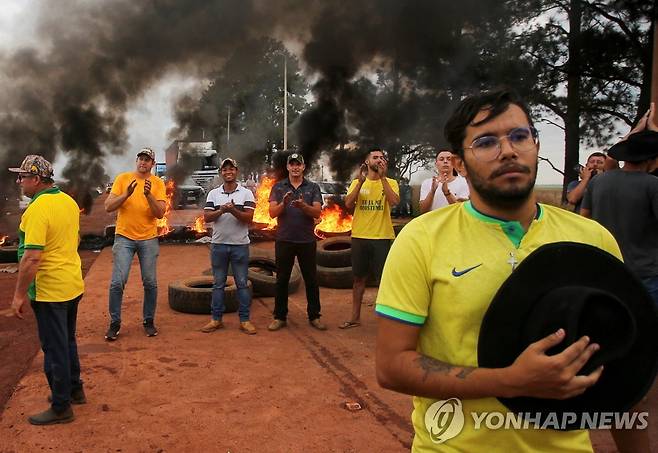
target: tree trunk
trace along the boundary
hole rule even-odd
[[[581,40],[582,0],[570,0],[570,6],[568,14],[569,23],[568,50],[569,59],[567,73],[567,109],[565,121],[565,167],[563,185],[562,201],[566,203],[566,187],[569,182],[578,178],[578,172],[574,169],[579,160],[580,128],[580,100],[581,82],[580,77],[581,69],[580,64]]]

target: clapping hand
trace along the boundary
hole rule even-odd
[[[302,208],[305,206],[305,203],[301,195],[296,199],[292,201],[291,206],[301,209]]]
[[[151,183],[150,179],[146,179],[144,182],[144,195],[147,196],[150,194],[151,190]]]
[[[292,191],[288,191],[284,196],[282,202],[285,205],[287,205],[290,201],[293,195]]]
[[[128,186],[126,192],[127,193],[126,198],[130,197],[133,193],[135,190],[137,186],[137,182],[136,180],[132,180],[130,184]]]

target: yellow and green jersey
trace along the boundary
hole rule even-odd
[[[360,189],[355,204],[351,236],[355,238],[368,239],[395,239],[395,234],[393,228],[391,217],[391,208],[384,195],[383,184],[380,180],[371,180],[366,178]],[[395,193],[399,195],[399,187],[396,181],[390,178],[386,178],[390,186]],[[348,194],[355,190],[358,183],[358,178],[352,181],[348,190]]]
[[[84,292],[84,286],[82,275],[81,261],[77,251],[79,243],[79,207],[71,197],[60,191],[57,186],[40,192],[35,195],[22,216],[19,228],[19,242],[18,255],[20,260],[26,250],[35,249],[42,251],[41,258],[35,278],[28,290],[29,299],[41,302],[62,302],[72,300]]]
[[[621,253],[612,235],[597,223],[556,207],[538,204],[538,213],[526,233],[519,222],[496,219],[478,212],[469,201],[425,214],[406,225],[389,252],[378,293],[376,311],[381,316],[420,327],[418,350],[422,354],[453,365],[477,367],[478,336],[483,317],[493,297],[516,265],[542,244],[567,241],[589,244],[604,250],[621,259]],[[452,452],[468,452],[483,449],[489,452],[526,452],[549,451],[592,452],[592,448],[587,431],[558,431],[547,429],[508,429],[488,430],[483,423],[477,431],[471,413],[497,412],[508,413],[507,409],[495,398],[471,399],[462,400],[465,426],[458,435],[439,445],[431,441],[424,419],[427,410],[437,399],[414,397],[413,423],[415,431],[413,452],[441,451]]]

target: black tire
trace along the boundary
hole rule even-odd
[[[320,266],[331,268],[351,267],[351,236],[337,236],[322,240],[317,243],[317,264]]]
[[[275,259],[270,255],[266,253],[264,254],[257,254],[250,256],[249,263],[248,278],[253,286],[253,294],[257,297],[274,297],[276,293],[276,266]],[[293,294],[298,290],[302,279],[301,271],[297,263],[294,264],[288,287],[288,293]],[[212,267],[203,271],[203,275],[212,277]],[[229,266],[229,275],[233,274]]]
[[[198,276],[175,281],[170,283],[168,289],[169,301],[169,305],[173,310],[185,313],[200,314],[210,314],[211,310],[211,305],[213,277],[203,276]],[[236,312],[238,308],[237,288],[231,279],[225,289],[225,313],[229,313]],[[252,284],[248,281],[248,287],[251,294],[253,291]]]
[[[352,288],[353,284],[353,275],[351,266],[347,267],[333,268],[317,265],[317,276],[319,285],[327,288],[344,289]]]
[[[18,246],[0,246],[0,263],[18,263],[18,252],[17,254]]]
[[[276,293],[276,263],[274,258],[269,255],[265,254],[263,255],[252,255],[249,259],[249,264],[248,279],[252,282],[254,295],[258,297],[274,297]],[[302,278],[300,268],[296,262],[293,267],[288,286],[288,293],[293,295],[298,289]]]

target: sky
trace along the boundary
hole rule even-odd
[[[127,113],[128,141],[124,156],[112,156],[107,159],[107,173],[112,177],[119,172],[133,169],[135,152],[141,147],[148,146],[156,150],[156,158],[160,161],[164,161],[164,151],[171,141],[168,136],[175,124],[172,115],[174,102],[177,96],[198,86],[201,81],[175,75],[161,81],[136,100]],[[34,36],[39,0],[2,0],[0,11],[0,52],[9,52],[26,45],[35,45]],[[536,125],[539,131],[541,144],[540,156],[550,159],[556,167],[562,168],[564,160],[564,135],[559,127],[539,121]],[[539,162],[537,185],[562,184],[562,175],[553,170],[546,162]],[[590,153],[597,150],[581,145],[581,163]],[[66,158],[60,153],[54,163],[55,169],[64,167]],[[430,173],[421,171],[415,174],[412,183],[430,175]]]

